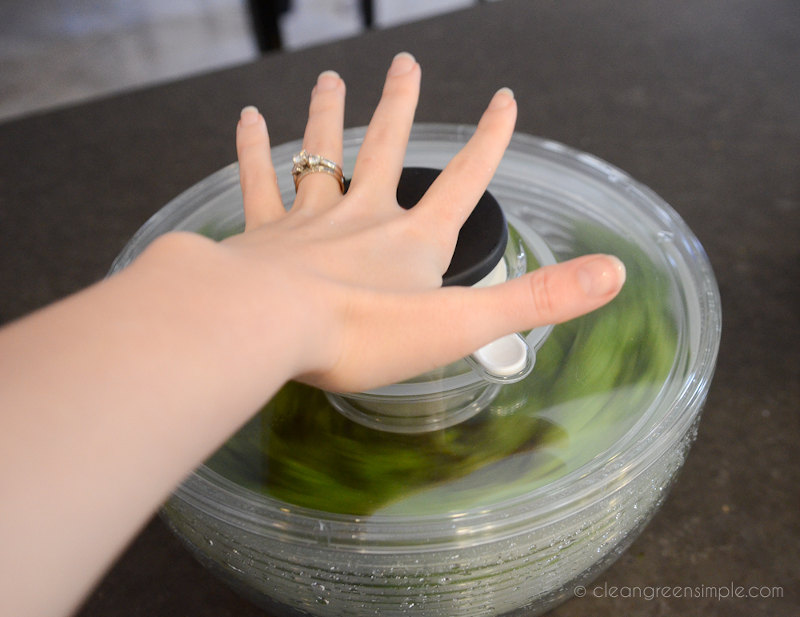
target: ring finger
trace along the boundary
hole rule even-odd
[[[325,71],[319,75],[317,82],[312,91],[308,118],[303,141],[303,149],[311,155],[317,155],[330,160],[338,165],[342,163],[342,148],[345,90],[344,82],[338,74],[333,71]],[[299,208],[326,206],[340,197],[341,191],[339,180],[333,175],[324,172],[309,173],[302,177],[297,187],[297,197],[294,207]]]

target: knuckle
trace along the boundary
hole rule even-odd
[[[237,141],[237,153],[240,158],[246,158],[260,155],[268,149],[268,142],[266,136],[260,135],[254,135],[242,135]]]
[[[468,178],[475,183],[475,190],[482,193],[494,173],[494,168],[491,157],[487,156],[486,151],[480,151],[474,156],[462,162],[463,171],[464,177]]]
[[[552,289],[552,279],[550,271],[546,269],[542,269],[530,277],[528,289],[529,293],[528,301],[531,311],[540,318],[548,322],[555,313],[555,307]]]
[[[310,116],[325,115],[334,113],[338,113],[342,105],[339,97],[320,96],[315,98],[310,107]]]
[[[417,95],[418,87],[416,81],[407,79],[405,74],[400,76],[397,76],[387,81],[383,93],[391,96],[414,97]]]
[[[420,263],[420,270],[427,270],[424,276],[429,277],[428,281],[434,288],[442,285],[442,277],[449,267],[458,235],[458,230],[453,231],[445,225],[435,225],[421,224],[410,217],[403,217],[404,221],[403,235],[406,246],[413,246]]]

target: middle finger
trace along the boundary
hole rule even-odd
[[[352,179],[353,189],[368,183],[371,189],[394,197],[402,170],[402,166],[419,95],[421,71],[419,65],[411,54],[403,52],[396,55],[388,71],[381,99],[374,113],[358,155]]]

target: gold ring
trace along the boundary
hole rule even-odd
[[[344,194],[345,190],[344,179],[342,170],[340,166],[331,160],[318,155],[310,154],[304,149],[292,158],[293,166],[291,171],[294,181],[296,192],[301,181],[307,174],[320,172],[327,173],[333,176],[338,182],[341,193]]]

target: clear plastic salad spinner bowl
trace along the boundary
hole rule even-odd
[[[487,381],[465,361],[417,381],[433,390],[432,399],[411,400],[407,391],[389,402],[405,408],[388,410],[383,401],[354,395],[343,400],[362,415],[344,414],[327,393],[296,383],[287,384],[260,412],[178,488],[163,508],[164,519],[192,552],[223,579],[275,615],[487,616],[541,613],[573,595],[576,585],[586,585],[631,543],[662,502],[691,445],[712,378],[720,337],[720,300],[714,277],[701,245],[679,216],[658,196],[610,164],[557,143],[516,134],[488,189],[502,209],[509,234],[502,258],[509,277],[539,266],[548,254],[557,261],[596,251],[618,255],[626,265],[628,280],[618,298],[600,310],[545,331],[540,340],[523,333],[536,354],[535,368],[523,379],[506,385]],[[158,235],[174,229],[192,230],[219,239],[244,227],[236,166],[230,166],[200,182],[160,210],[127,244],[111,271],[124,267]],[[442,169],[475,130],[469,126],[419,125],[413,129],[405,166]],[[301,146],[297,141],[272,150],[285,203],[292,202],[291,157]],[[364,128],[345,131],[344,171],[350,173],[364,133]],[[448,400],[448,410],[466,408],[479,397],[478,412],[436,417],[436,401]],[[388,430],[381,424],[389,414],[389,424],[415,423],[414,430]],[[450,380],[466,379],[478,391],[462,393]],[[418,415],[435,425],[420,431]]]

